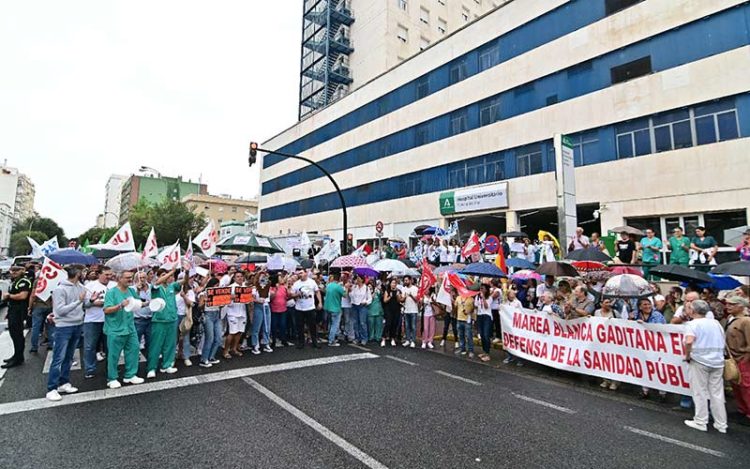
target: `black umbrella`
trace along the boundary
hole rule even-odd
[[[740,276],[750,276],[750,261],[735,261],[721,264],[714,268],[713,272],[711,273],[718,274]]]
[[[595,248],[590,247],[588,248],[575,250],[568,253],[566,259],[578,261],[608,262],[612,260],[610,256],[600,250],[601,249]]]
[[[670,265],[660,265],[650,269],[650,273],[664,279],[683,282],[694,283],[709,283],[714,280],[706,273],[686,267],[685,266],[669,264]]]
[[[529,238],[528,234],[518,231],[513,231],[509,232],[503,233],[500,235],[504,237],[521,238]]]
[[[258,263],[267,263],[267,256],[258,254],[250,254],[240,257],[234,261],[235,264]]]
[[[402,262],[408,267],[412,267],[412,268],[416,267],[416,265],[411,259],[407,258],[405,259],[401,259],[401,263]]]
[[[100,250],[95,250],[92,254],[98,259],[110,259],[115,257],[126,252],[132,252],[130,251],[121,251],[106,249],[102,249]]]
[[[565,262],[554,261],[552,262],[546,262],[537,267],[536,272],[540,274],[558,277],[578,277],[580,275],[576,268],[570,264]]]

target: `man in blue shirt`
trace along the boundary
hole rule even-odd
[[[643,267],[644,278],[648,280],[652,280],[650,269],[660,263],[660,253],[663,245],[661,240],[655,236],[655,232],[650,228],[646,230],[646,237],[642,238],[640,242],[640,249],[642,254],[641,259]]]

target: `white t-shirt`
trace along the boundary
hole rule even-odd
[[[516,298],[515,300],[509,301],[507,300],[502,303],[503,304],[511,308],[517,309],[521,309],[523,307],[521,301]]]
[[[578,250],[583,249],[589,247],[590,243],[588,237],[584,235],[581,235],[580,238],[574,236],[572,240],[573,248],[574,250]]]
[[[186,315],[187,309],[186,303],[181,294],[179,292],[175,297],[176,306],[178,315],[182,316]],[[193,290],[189,289],[186,294],[189,301],[193,303],[195,302],[195,294]]]
[[[687,322],[691,321],[692,318],[689,316],[685,310],[684,305],[679,307],[678,308],[673,317],[677,317],[683,320],[683,322]],[[715,319],[714,315],[710,310],[705,316],[706,319]]]
[[[99,280],[95,280],[86,283],[84,288],[86,289],[86,300],[90,300],[95,293],[100,293],[99,297],[97,301],[104,301],[105,295],[108,290],[116,286],[116,282],[110,282],[106,285],[102,284]],[[93,306],[93,305],[85,309],[84,323],[103,323],[105,319],[105,314],[103,310],[103,306]]]
[[[246,316],[246,304],[232,302],[229,305],[225,306],[223,310],[227,317],[237,318],[241,318]],[[234,293],[235,287],[242,286],[236,283],[230,284],[231,290],[233,295]],[[179,305],[178,308],[179,311]]]
[[[224,287],[229,286],[232,282],[232,277],[226,274],[220,279],[219,286],[220,287]]]
[[[448,247],[444,246],[441,245],[438,249],[439,254],[441,263],[447,263],[449,262],[448,253]]]
[[[448,249],[448,262],[451,263],[455,263],[456,261],[457,251],[457,247],[449,244]]]
[[[526,248],[526,260],[533,263],[536,262],[536,253],[537,249],[535,245],[531,244],[529,244]]]
[[[477,295],[474,300],[475,308],[477,315],[481,315],[490,316],[492,315],[491,310],[491,300],[489,299],[486,300],[487,307],[484,306],[485,300],[479,295]]]
[[[502,289],[498,288],[492,288],[491,291],[490,308],[493,310],[499,310],[503,300],[503,294]],[[496,291],[498,294],[496,299],[494,296]]]
[[[712,368],[723,368],[724,364],[724,356],[725,342],[724,331],[721,325],[718,321],[705,317],[692,320],[686,324],[685,336],[695,336],[691,353],[691,359],[705,366]]]
[[[368,305],[371,303],[372,299],[369,289],[364,283],[361,287],[355,284],[351,288],[349,295],[350,300],[352,305]]]
[[[300,295],[296,300],[296,309],[302,311],[309,311],[315,309],[315,292],[319,291],[319,288],[316,282],[312,279],[308,278],[306,281],[297,280],[292,287],[292,291],[295,295],[300,294]]]
[[[433,312],[432,303],[435,299],[434,296],[430,296],[426,295],[423,299],[424,307],[424,317],[429,317],[433,316]]]
[[[404,286],[400,286],[399,289],[401,293],[405,298],[404,303],[404,314],[415,314],[419,313],[417,301],[415,299],[418,294],[418,288],[413,285],[408,287]]]

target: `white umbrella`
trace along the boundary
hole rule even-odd
[[[748,230],[749,226],[745,225],[746,226],[742,226],[724,230],[724,244],[734,247],[738,245],[742,242],[743,236],[746,230]]]
[[[394,259],[383,259],[376,262],[372,267],[380,272],[394,272],[403,273],[409,270],[408,266],[402,262]]]
[[[291,273],[296,271],[300,266],[299,262],[292,258],[285,258],[284,261],[284,270]]]
[[[107,261],[105,265],[116,272],[123,272],[158,265],[157,261],[151,258],[141,259],[141,254],[136,252],[131,252],[118,255]]]

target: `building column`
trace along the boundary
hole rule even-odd
[[[520,220],[516,211],[509,210],[505,212],[506,220],[506,232],[515,231],[520,231]]]

